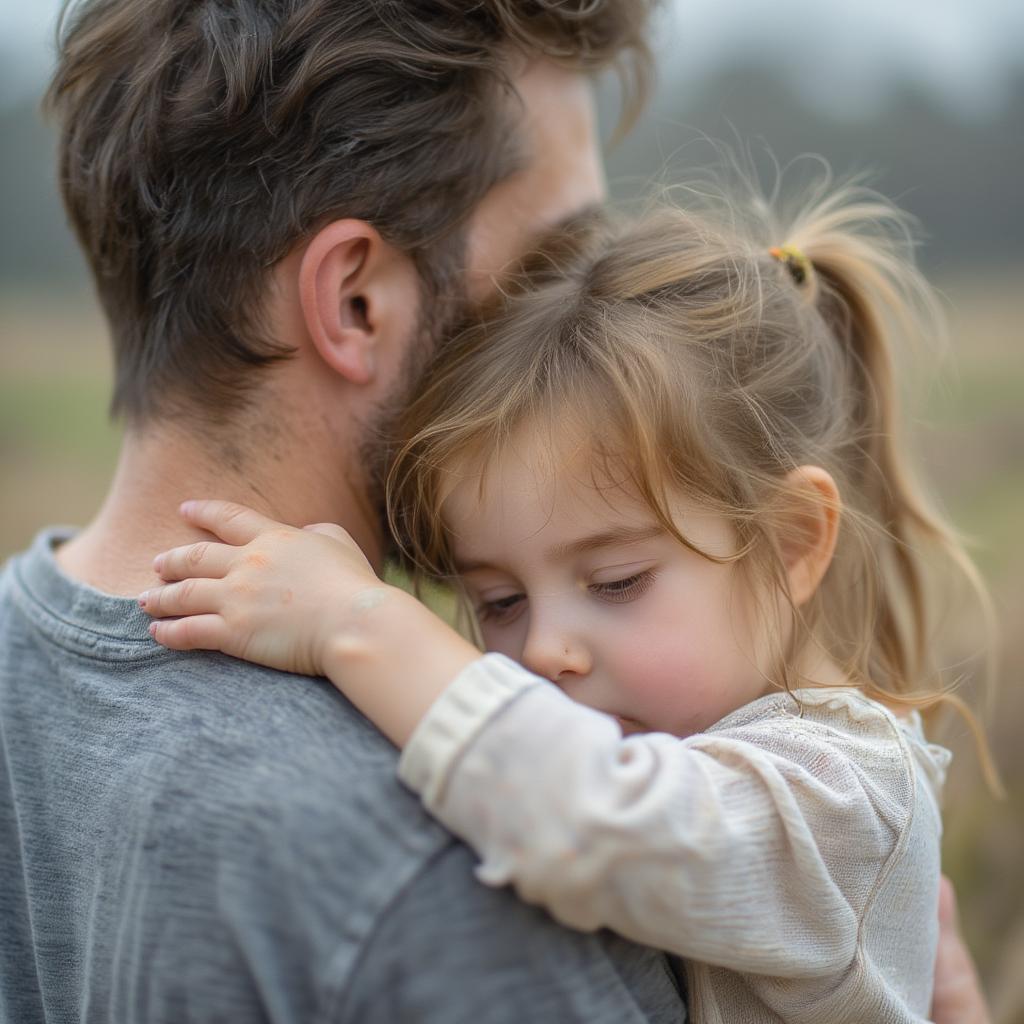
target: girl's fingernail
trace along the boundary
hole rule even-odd
[[[155,572],[160,573],[162,566],[164,557],[162,553],[154,558],[153,564],[153,568]]]
[[[194,509],[197,502],[190,500],[183,502],[180,506],[180,510],[181,514],[186,515],[190,514]]]
[[[138,603],[140,607],[145,608],[147,603],[148,597],[148,591],[142,593],[138,598]]]
[[[158,623],[153,622],[148,626],[148,631],[151,636],[155,636],[158,628]]]

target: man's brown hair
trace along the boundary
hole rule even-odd
[[[264,327],[262,301],[270,267],[328,218],[364,219],[416,261],[428,295],[440,291],[461,264],[461,226],[485,193],[517,167],[513,104],[505,103],[509,51],[547,57],[584,70],[619,62],[634,100],[643,89],[649,62],[644,35],[650,0],[68,0],[59,31],[59,61],[47,99],[61,122],[60,183],[72,224],[87,257],[114,336],[116,375],[112,410],[137,423],[183,405],[221,416],[239,405],[253,385],[256,369],[289,355]]]

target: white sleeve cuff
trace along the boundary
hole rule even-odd
[[[503,655],[492,653],[483,656],[466,667],[432,705],[414,731],[399,760],[398,771],[400,780],[420,794],[425,805],[432,810],[439,804],[452,771],[460,758],[482,728],[527,690],[543,683],[542,679]]]

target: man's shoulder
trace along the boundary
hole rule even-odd
[[[189,1019],[185,1007],[203,1005],[208,1019],[232,1019],[263,1007],[260,993],[273,992],[285,1019],[461,1021],[677,1020],[680,999],[659,955],[610,938],[568,932],[506,891],[486,889],[473,878],[473,855],[446,833],[396,779],[396,750],[326,681],[275,672],[210,652],[168,652],[152,643],[133,602],[86,593],[37,561],[35,572],[0,580],[0,716],[0,746],[10,768],[7,787],[0,779],[0,829],[23,838],[5,845],[13,894],[32,907],[34,934],[24,925],[22,947],[8,946],[10,978],[30,969],[24,956],[66,958],[66,935],[79,936],[92,952],[94,975],[119,978],[117,993],[103,992],[125,1011],[117,1019]],[[148,1011],[133,1002],[144,990]]]
[[[263,831],[264,850],[287,833],[289,845],[344,841],[348,849],[350,874],[361,864],[352,857],[355,847],[367,847],[366,868],[377,868],[382,857],[372,847],[392,846],[395,835],[402,835],[401,849],[405,859],[425,860],[452,840],[422,809],[417,799],[396,779],[397,751],[328,681],[279,672],[212,653],[192,652],[168,657],[163,669],[154,714],[167,714],[153,738],[171,754],[168,788],[190,777],[202,799],[190,801],[186,813],[228,816],[249,831]]]
[[[212,652],[173,652],[160,647],[148,636],[148,621],[133,600],[102,594],[61,574],[52,549],[67,531],[43,530],[30,549],[11,559],[0,576],[0,705],[9,719],[23,722],[38,738],[34,746],[17,745],[16,755],[28,781],[59,746],[86,769],[69,783],[93,816],[131,807],[153,829],[188,831],[197,856],[224,856],[273,868],[275,856],[284,856],[282,835],[294,846],[329,840],[350,848],[348,873],[376,871],[382,857],[370,854],[374,844],[398,848],[407,861],[428,857],[451,840],[396,779],[397,751],[328,681],[279,672]],[[367,850],[363,861],[353,855],[357,848]]]
[[[170,653],[153,643],[135,602],[94,592],[58,574],[43,539],[32,553],[14,558],[0,578],[0,759],[8,769],[0,778],[0,898],[28,908],[15,943],[0,943],[0,973],[13,978],[35,967],[60,974],[68,958],[79,963],[89,949],[99,997],[129,1000],[119,1019],[151,1019],[131,1001],[142,990],[163,1019],[191,1019],[182,1007],[195,1001],[243,1015],[269,990],[299,1019],[311,1019],[344,979],[382,917],[431,860],[455,842],[396,780],[397,751],[326,681],[278,673],[209,652]],[[71,976],[66,987],[69,1001],[93,982]],[[117,975],[119,995],[109,992],[100,980]]]
[[[331,1019],[472,1021],[555,1020],[678,1021],[683,1015],[679,992],[662,956],[605,933],[585,936],[560,927],[542,911],[521,903],[511,891],[485,888],[474,877],[475,856],[426,815],[416,797],[396,780],[396,751],[329,683],[258,668],[213,655],[202,655],[181,665],[188,685],[219,686],[220,697],[200,715],[195,727],[205,734],[195,766],[197,778],[212,776],[202,761],[214,749],[233,763],[230,771],[211,773],[220,780],[207,795],[207,809],[186,808],[190,831],[220,831],[218,901],[223,916],[240,935],[272,935],[291,949],[302,948],[320,976],[316,986]]]

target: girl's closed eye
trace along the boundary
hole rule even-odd
[[[651,570],[644,570],[621,578],[590,583],[588,587],[590,592],[604,601],[615,603],[625,603],[635,600],[644,594],[653,583],[657,574]]]
[[[514,620],[522,610],[525,605],[526,595],[520,591],[498,597],[479,601],[476,607],[476,613],[480,622],[508,623]]]

